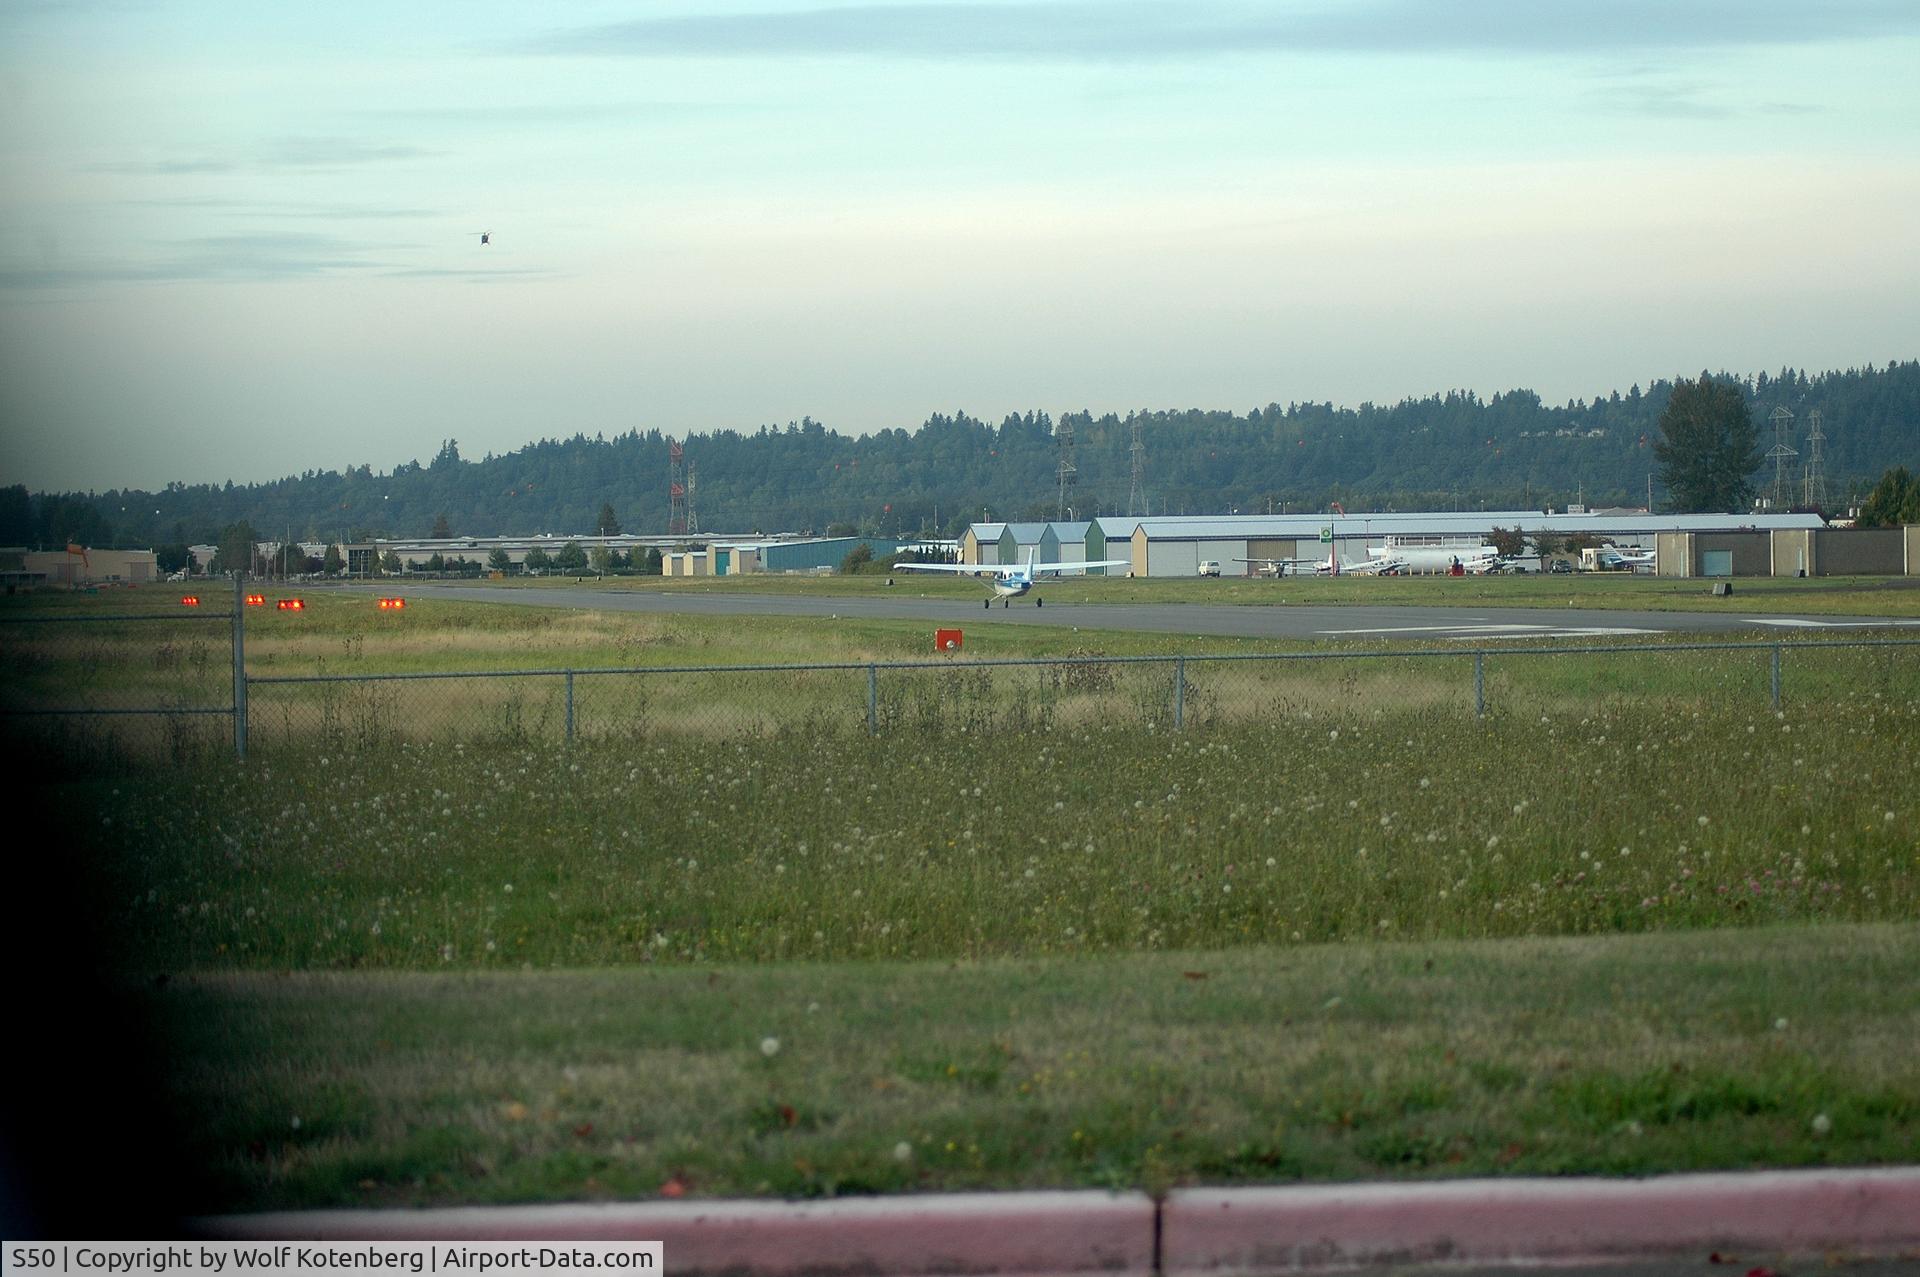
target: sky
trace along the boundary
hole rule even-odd
[[[919,425],[930,413],[1223,408],[1529,388],[1555,404],[1701,370],[1829,369],[1920,357],[1920,11],[1913,0],[1346,0],[817,4],[773,0],[262,4],[254,0],[7,0],[0,4],[0,482],[49,491],[260,481],[308,471],[429,459],[451,437],[469,459],[575,433],[748,431],[809,416],[845,434]]]

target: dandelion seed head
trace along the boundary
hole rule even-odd
[[[770,1058],[778,1054],[781,1048],[781,1042],[777,1037],[769,1036],[761,1040],[759,1049],[764,1057]]]

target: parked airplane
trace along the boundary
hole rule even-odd
[[[1445,546],[1391,546],[1381,549],[1369,548],[1368,555],[1393,565],[1394,570],[1404,573],[1447,573],[1457,563],[1465,573],[1481,574],[1500,570],[1507,564],[1495,546],[1484,544],[1477,547]]]
[[[1108,567],[1130,567],[1130,561],[1119,560],[1038,564],[1034,562],[1035,547],[1030,547],[1026,563],[1006,565],[902,563],[895,564],[895,571],[947,572],[986,578],[985,584],[1003,601],[1003,607],[1010,606],[1011,599],[1028,593],[1037,586],[1041,575],[1057,575],[1063,572]],[[1035,595],[1036,606],[1043,606],[1043,600]],[[993,598],[983,601],[983,607],[990,607]]]
[[[1623,551],[1611,546],[1603,546],[1582,552],[1582,566],[1588,570],[1603,571],[1631,571],[1644,568],[1650,570],[1654,568],[1656,555],[1652,550]]]
[[[1246,563],[1254,566],[1256,574],[1277,577],[1292,575],[1313,575],[1380,574],[1403,570],[1397,561],[1373,558],[1363,561],[1342,561],[1336,564],[1332,552],[1324,559],[1305,559],[1295,558],[1277,559],[1236,557],[1233,561]]]

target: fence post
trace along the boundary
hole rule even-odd
[[[877,664],[870,663],[867,668],[867,726],[870,735],[877,735],[878,729],[877,704]]]
[[[1474,654],[1474,692],[1476,717],[1485,718],[1484,682],[1484,652],[1477,650]]]
[[[575,731],[574,670],[568,669],[565,673],[565,738],[568,745],[574,741]]]
[[[1781,707],[1781,663],[1782,655],[1780,645],[1775,645],[1771,652],[1771,698],[1772,708],[1777,712]]]
[[[1175,660],[1174,713],[1174,725],[1177,730],[1183,729],[1184,723],[1184,656],[1177,656]]]
[[[244,663],[245,576],[243,572],[235,571],[234,576],[234,596],[232,606],[233,737],[236,759],[242,761],[246,758],[248,717],[247,698],[248,691]]]

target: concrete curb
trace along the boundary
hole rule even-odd
[[[1704,1261],[1712,1253],[1887,1253],[1920,1244],[1920,1167],[1882,1170],[1788,1171],[1664,1176],[1641,1180],[1491,1180],[1261,1189],[1181,1190],[1170,1195],[1163,1209],[1161,1268],[1168,1277],[1350,1267],[1375,1264],[1617,1261],[1679,1255]]]
[[[798,1203],[739,1201],[457,1208],[410,1211],[335,1211],[222,1217],[198,1221],[196,1231],[215,1239],[410,1242],[435,1240],[574,1241],[660,1240],[668,1273],[711,1272],[763,1275],[850,1273],[917,1275],[974,1273],[1055,1274],[1096,1271],[1118,1275],[1151,1273],[1155,1256],[1155,1202],[1140,1193],[1041,1192],[1017,1194],[968,1194]]]
[[[1166,1274],[1170,1277],[1322,1270],[1409,1263],[1608,1262],[1675,1256],[1704,1260],[1714,1251],[1751,1257],[1837,1252],[1885,1256],[1920,1247],[1920,1167],[1662,1176],[1648,1179],[1505,1179],[1174,1191],[1160,1206],[1141,1193],[1061,1192],[950,1195],[799,1203],[736,1201],[307,1212],[215,1217],[193,1222],[192,1232],[209,1239],[347,1241],[662,1241],[669,1272],[724,1272],[771,1277],[843,1273],[936,1274]]]

